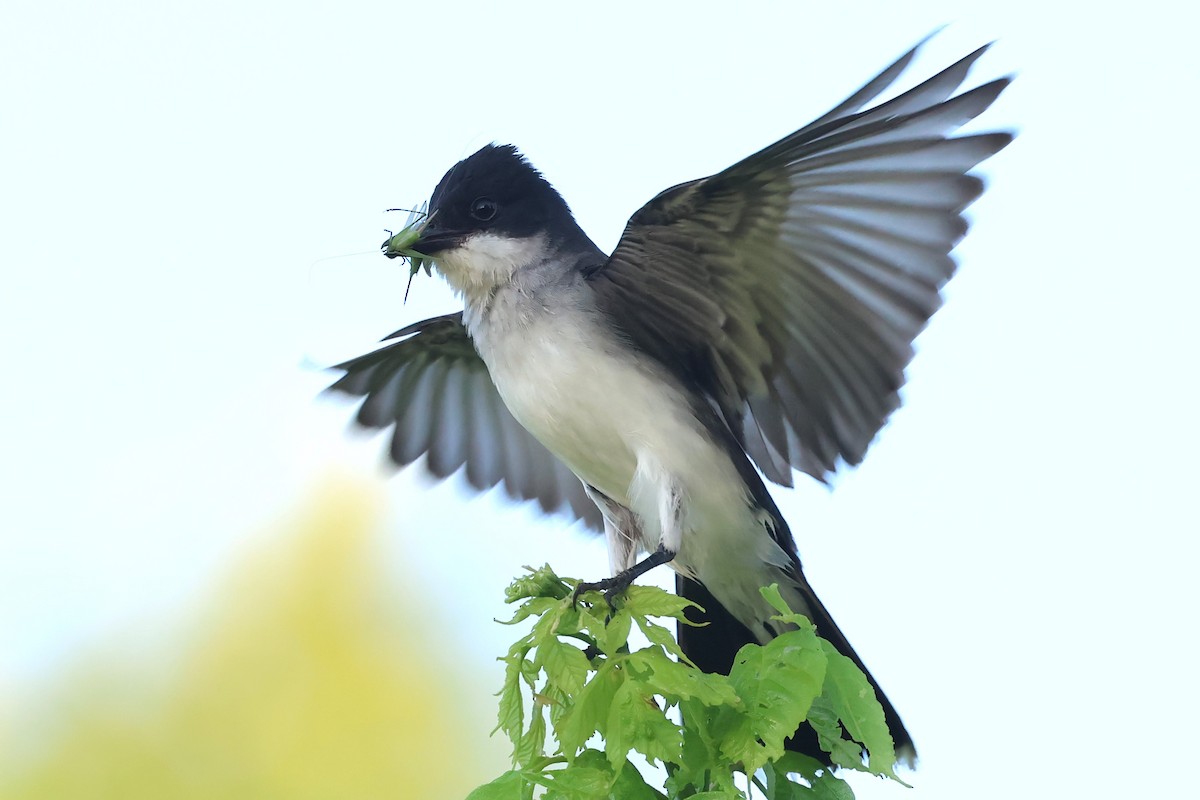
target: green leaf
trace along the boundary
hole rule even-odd
[[[575,762],[579,766],[599,769],[603,771],[610,771],[610,765],[602,752],[592,748],[588,748],[581,752]]]
[[[681,699],[696,699],[705,705],[716,706],[722,705],[741,706],[741,701],[728,677],[718,674],[707,674],[694,667],[672,660],[660,651],[643,650],[630,656],[629,662],[644,670],[652,673],[653,694],[664,695],[672,704]]]
[[[759,593],[780,613],[772,618],[786,622],[803,629],[816,630],[812,622],[806,617],[801,614],[793,612],[781,595],[778,584],[771,584],[770,586],[761,588]]]
[[[630,750],[636,750],[649,758],[677,763],[682,745],[682,735],[680,729],[666,717],[655,701],[653,695],[646,692],[635,681],[627,680],[617,690],[610,705],[605,733],[607,758],[614,768],[618,768],[624,763]]]
[[[621,596],[622,600],[622,608],[627,609],[631,614],[645,616],[667,617],[684,620],[684,611],[689,607],[698,607],[696,603],[655,586],[630,585]]]
[[[504,685],[499,695],[497,729],[502,730],[512,743],[516,747],[523,725],[523,700],[520,687],[520,674],[523,658],[511,655],[503,660],[506,664]]]
[[[539,616],[557,605],[559,601],[553,598],[539,597],[528,599],[521,605],[509,620],[496,620],[505,625],[512,625],[520,622],[532,615]]]
[[[769,760],[778,758],[784,753],[784,742],[804,720],[813,701],[820,693],[825,674],[826,657],[813,631],[801,629],[783,633],[765,646],[747,645],[737,654],[729,679],[744,705],[741,711],[726,708],[715,724],[723,740],[721,751],[732,763],[741,762],[750,775]]]
[[[589,630],[595,639],[600,650],[610,656],[617,653],[626,646],[632,621],[631,613],[623,608],[616,611],[608,621],[597,624],[598,620],[593,613],[588,615],[593,622],[589,626]]]
[[[544,597],[559,600],[569,596],[573,590],[546,564],[536,570],[531,569],[528,575],[515,579],[507,588],[505,592],[505,603],[511,603],[525,598]]]
[[[610,664],[604,664],[578,694],[574,705],[564,713],[555,731],[564,755],[571,759],[582,749],[587,740],[597,731],[604,727],[608,718],[608,710],[617,691],[624,681],[624,674],[613,669]]]
[[[565,714],[575,703],[575,695],[567,693],[552,685],[544,688],[541,695],[544,704],[548,708],[551,727],[556,730],[560,725]]]
[[[536,759],[544,755],[546,735],[546,727],[544,705],[535,701],[529,730],[524,733],[514,748],[513,759],[519,766],[527,767]]]
[[[513,770],[505,773],[489,783],[475,789],[467,796],[466,800],[532,800],[533,796],[534,784],[520,771]]]
[[[651,787],[633,764],[627,761],[621,769],[616,780],[612,785],[608,796],[609,800],[666,800],[666,796]]]
[[[776,800],[786,800],[793,798],[808,800],[854,800],[854,794],[849,784],[833,774],[827,766],[811,757],[793,752],[788,752],[772,765],[768,765],[768,770],[773,767],[779,787]],[[811,788],[806,788],[788,779],[787,773],[799,774],[809,783]]]
[[[532,691],[535,687],[540,670],[537,664],[531,660],[522,658],[520,665],[520,676]]]
[[[660,647],[680,660],[691,664],[690,660],[684,654],[672,632],[667,628],[639,616],[635,618],[639,628],[651,643]]]
[[[767,601],[770,605],[778,611],[780,615],[785,615],[794,613],[782,598],[778,583],[774,583],[766,587],[760,588],[760,593]]]
[[[723,785],[713,782],[713,778],[719,778],[727,766],[720,754],[719,744],[712,735],[711,722],[717,710],[695,701],[684,701],[679,704],[683,722],[683,744],[679,762],[667,777],[666,786],[670,797],[684,797],[701,788],[710,788]],[[732,775],[728,783],[732,787]]]
[[[827,657],[827,669],[824,687],[824,692],[851,738],[865,746],[869,754],[868,765],[871,772],[895,778],[894,769],[896,761],[893,741],[888,728],[882,707],[877,698],[874,689],[864,674],[852,660],[842,655],[828,642],[822,640],[821,645]]]
[[[538,657],[549,681],[570,696],[582,690],[590,666],[587,658],[581,650],[574,646],[557,639],[551,639],[538,646]]]
[[[514,761],[523,767],[478,790],[471,800],[530,800],[536,783],[543,800],[662,800],[685,797],[702,800],[742,798],[735,785],[735,775],[762,773],[768,800],[853,800],[850,788],[816,760],[783,751],[783,743],[806,717],[834,762],[862,770],[862,745],[846,739],[842,724],[868,747],[871,769],[882,774],[881,757],[894,758],[882,714],[869,683],[851,662],[817,637],[810,621],[791,612],[776,586],[762,592],[779,614],[776,619],[796,626],[764,646],[748,645],[739,652],[730,676],[705,674],[683,660],[671,630],[646,616],[682,618],[690,603],[651,587],[634,587],[620,598],[620,608],[612,612],[599,593],[587,593],[575,604],[571,581],[563,581],[546,566],[511,584],[510,601],[522,600],[511,621],[533,620],[529,633],[510,647],[500,699],[499,726],[514,744]],[[666,794],[655,791],[626,759],[633,750],[667,766]],[[636,623],[651,645],[630,653],[627,634]],[[534,694],[530,720],[523,719],[527,690]],[[684,724],[672,723],[666,712],[677,705]],[[602,651],[590,659],[578,642]],[[587,747],[598,734],[605,752]],[[557,740],[557,752],[545,752]]]
[[[608,797],[610,788],[616,777],[609,765],[601,760],[600,764],[589,761],[569,765],[565,768],[543,773],[539,782],[548,789],[545,799],[560,798],[567,800],[603,800]]]
[[[547,609],[535,623],[530,634],[530,639],[535,645],[539,645],[557,635],[559,624],[567,610],[564,603],[560,601],[555,603],[553,607]]]
[[[538,781],[548,788],[542,800],[634,800],[658,800],[662,797],[645,785],[636,769],[632,769],[632,776],[625,770],[615,774],[603,753],[591,748],[582,752],[573,764],[565,768],[544,773]],[[643,785],[639,790],[638,781]]]
[[[862,763],[862,745],[845,739],[836,710],[826,694],[813,700],[808,715],[808,724],[816,731],[821,748],[830,754],[831,761],[837,765],[860,771],[867,771]]]
[[[782,756],[771,763],[767,768],[781,775],[792,773],[798,774],[810,781],[822,772],[827,772],[829,768],[824,764],[813,757],[787,750]]]

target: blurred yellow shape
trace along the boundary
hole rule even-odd
[[[457,696],[479,697],[477,685],[468,692],[454,666],[454,637],[431,637],[416,616],[421,603],[402,603],[403,593],[387,590],[373,536],[379,527],[381,499],[361,488],[341,481],[318,493],[309,510],[287,526],[287,534],[237,568],[166,678],[127,667],[103,674],[93,667],[73,677],[48,728],[49,740],[18,758],[11,746],[21,743],[11,723],[5,726],[6,754],[0,754],[0,799],[17,800],[248,798],[460,798],[507,767],[499,744],[486,738],[494,722],[494,706],[468,712]]]

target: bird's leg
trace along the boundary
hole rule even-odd
[[[610,608],[614,609],[613,598],[621,593],[641,575],[657,566],[667,563],[674,559],[676,553],[667,549],[661,544],[656,550],[641,561],[611,577],[594,582],[586,582],[578,584],[574,592],[574,600],[578,598],[582,593],[590,591],[602,591]]]
[[[614,575],[636,564],[638,543],[642,540],[642,532],[640,522],[632,510],[612,499],[594,487],[584,483],[585,492],[601,511],[604,519],[604,529],[609,556],[611,573]]]
[[[662,494],[660,509],[662,528],[659,546],[643,560],[621,570],[611,577],[595,582],[580,583],[575,589],[574,598],[587,591],[603,591],[609,608],[613,609],[613,598],[621,593],[639,577],[653,568],[670,562],[675,558],[681,541],[683,509],[682,496],[676,485],[672,484]],[[636,523],[631,511],[618,506],[628,512],[623,521]]]

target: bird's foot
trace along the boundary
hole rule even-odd
[[[625,591],[641,575],[655,567],[673,560],[676,554],[660,545],[656,551],[640,562],[614,576],[594,582],[582,582],[577,585],[573,593],[572,604],[576,604],[583,593],[594,591],[602,592],[611,613],[615,611],[614,599]]]
[[[580,596],[588,592],[602,592],[610,614],[616,611],[614,600],[630,586],[636,576],[629,575],[630,570],[625,570],[615,576],[594,582],[582,582],[577,585],[573,593],[572,602],[573,606],[578,603]]]

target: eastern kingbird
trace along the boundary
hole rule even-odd
[[[371,429],[393,426],[390,457],[403,466],[422,456],[437,478],[464,468],[468,483],[482,491],[502,482],[511,496],[570,513],[605,533],[614,577],[601,584],[617,591],[653,565],[667,563],[677,572],[677,591],[704,607],[710,626],[680,630],[682,649],[705,671],[728,671],[739,646],[781,633],[758,589],[777,582],[790,606],[813,620],[819,634],[868,672],[804,577],[794,538],[761,478],[790,487],[795,469],[823,482],[842,465],[857,465],[894,409],[916,336],[940,304],[939,290],[956,269],[950,253],[968,229],[961,212],[982,193],[983,182],[968,171],[1012,141],[1011,133],[951,135],[990,106],[1010,81],[1004,78],[955,94],[986,46],[890,101],[865,109],[911,63],[915,47],[829,113],[722,172],[664,190],[631,217],[614,252],[608,256],[584,234],[561,196],[512,145],[488,145],[449,169],[432,194],[427,222],[411,249],[427,256],[463,300],[464,310],[416,323],[389,335],[390,345],[339,365],[345,373],[330,389],[364,398],[356,420]],[[875,684],[899,754],[911,761],[915,750],[897,712]],[[805,725],[791,747],[827,760]]]

